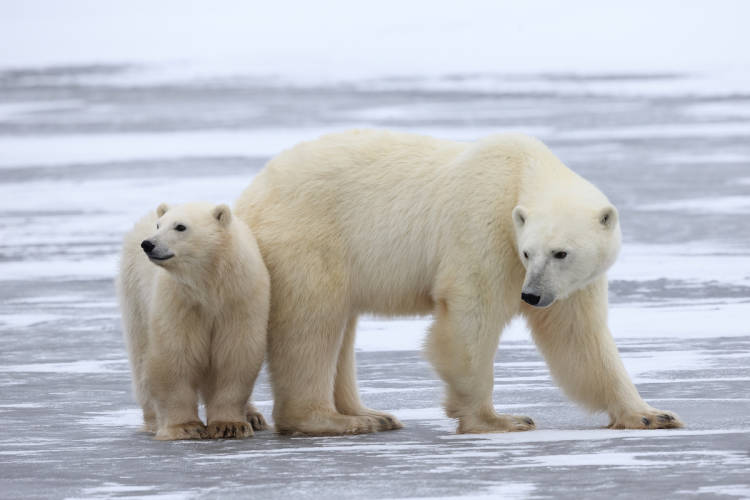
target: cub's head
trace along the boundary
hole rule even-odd
[[[228,206],[196,202],[170,207],[165,204],[159,205],[156,210],[157,219],[153,228],[154,233],[141,243],[141,247],[151,262],[170,271],[177,271],[197,266],[203,266],[211,260],[224,240],[224,236],[230,224],[232,215]]]
[[[621,238],[617,209],[606,202],[594,207],[583,205],[574,206],[565,201],[561,203],[548,203],[538,209],[529,209],[520,205],[513,208],[512,215],[519,256],[526,270],[521,299],[534,307],[547,307],[556,300],[565,298],[572,293],[584,287],[606,271],[614,262],[619,251]]]

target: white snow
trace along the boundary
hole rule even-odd
[[[115,373],[129,373],[126,360],[77,360],[79,361],[61,362],[56,363],[50,362],[0,365],[0,372],[30,373],[92,374]]]
[[[736,214],[745,215],[750,214],[750,194],[743,196],[725,196],[707,197],[667,201],[647,204],[641,207],[641,210],[662,211],[668,211],[679,212],[685,214]]]
[[[355,128],[362,125],[358,120],[332,127],[295,128],[291,127],[233,131],[219,130],[208,130],[177,132],[74,134],[58,134],[46,136],[0,136],[0,169],[9,167],[52,166],[136,160],[165,160],[192,157],[268,157],[275,155],[299,142],[314,139],[324,134]],[[428,126],[414,130],[422,134],[456,140],[474,140],[503,130],[497,127],[471,127],[451,128]],[[549,134],[550,130],[545,127],[516,126],[511,130],[541,136]]]
[[[718,303],[712,304],[686,303],[677,305],[660,307],[646,307],[642,304],[617,305],[611,306],[609,316],[609,326],[615,338],[641,338],[645,339],[660,338],[701,338],[746,336],[750,334],[750,324],[746,321],[750,314],[750,303]],[[364,319],[358,323],[356,348],[363,351],[408,351],[421,350],[431,320],[422,318],[412,320]],[[530,340],[530,334],[524,320],[517,318],[502,332],[501,347],[505,341]]]
[[[750,118],[750,103],[733,102],[729,103],[717,102],[703,103],[691,105],[685,109],[685,112],[695,117],[708,118],[731,118],[746,119]]]
[[[556,139],[579,140],[583,141],[617,139],[659,139],[728,137],[745,138],[750,136],[750,124],[745,120],[734,122],[706,123],[697,124],[691,123],[670,123],[654,125],[640,125],[631,127],[561,130],[553,133],[551,137]]]
[[[720,242],[706,242],[694,241],[689,244],[644,244],[630,243],[625,241],[617,260],[608,273],[609,280],[645,281],[662,279],[699,282],[708,281],[715,281],[729,284],[746,285],[750,284],[750,268],[747,264],[750,259],[746,249],[736,247]]]
[[[663,164],[691,164],[698,163],[713,164],[736,163],[742,163],[750,165],[750,155],[720,151],[709,151],[711,150],[700,153],[696,153],[686,154],[677,152],[667,154],[660,158]],[[736,180],[732,179],[732,183]]]
[[[0,315],[0,325],[9,329],[21,329],[40,324],[60,320],[66,316],[55,314],[41,313],[34,311],[36,312],[24,313],[7,313]]]
[[[520,483],[509,481],[505,481],[482,489],[477,492],[468,492],[459,496],[420,497],[419,500],[488,500],[507,499],[512,500],[521,499],[534,498],[533,493],[537,487],[532,483]]]
[[[578,441],[587,442],[597,440],[613,440],[625,438],[649,440],[655,438],[677,438],[681,436],[704,436],[728,434],[746,434],[746,429],[713,429],[705,430],[671,429],[627,430],[616,430],[604,428],[600,429],[538,429],[532,432],[518,432],[494,434],[480,434],[472,435],[468,438],[464,435],[451,435],[441,436],[440,439],[450,441],[459,441],[469,439],[478,441],[482,440],[492,444],[500,444],[504,445],[547,442],[554,441]]]
[[[83,418],[81,422],[86,425],[112,427],[140,427],[143,422],[142,411],[134,407],[105,413],[89,414]]]
[[[713,496],[719,496],[736,497],[744,499],[750,498],[750,487],[746,484],[734,484],[732,485],[703,486],[695,490],[685,490],[677,491],[676,493],[684,495],[693,495],[701,497],[710,495]]]
[[[733,461],[740,460],[750,463],[747,457],[735,452],[719,452],[708,450],[704,451],[687,451],[671,452],[667,451],[647,452],[606,452],[571,454],[555,455],[542,455],[526,460],[522,460],[523,463],[515,464],[511,467],[580,467],[584,466],[607,467],[620,467],[637,468],[646,467],[659,469],[672,467],[677,463],[689,463],[693,464],[697,461],[711,463],[718,461]]]

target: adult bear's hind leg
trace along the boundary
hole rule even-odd
[[[274,395],[274,406],[273,415],[277,432],[284,434],[313,435],[333,435],[366,433],[378,431],[379,422],[374,417],[342,415],[336,409],[333,395],[338,356],[348,315],[343,310],[335,293],[323,294],[319,291],[299,297],[299,287],[285,296],[279,286],[275,285],[268,336],[268,356],[269,368]],[[310,305],[313,300],[319,301]]]
[[[437,301],[435,321],[430,330],[427,345],[427,353],[435,368],[447,385],[446,412],[449,417],[459,419],[458,433],[481,433],[523,431],[536,428],[530,417],[496,413],[491,399],[494,382],[494,359],[501,329],[506,321],[501,317],[495,318],[483,316],[483,312],[491,309],[457,299],[443,299]],[[472,301],[481,295],[477,293],[462,295]]]
[[[404,426],[392,415],[365,407],[361,402],[358,391],[356,375],[356,366],[354,346],[355,342],[357,318],[353,316],[348,321],[346,326],[338,360],[334,389],[334,397],[337,410],[344,415],[373,417],[377,420],[381,431],[399,429]]]

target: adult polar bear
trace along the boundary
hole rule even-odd
[[[275,402],[273,414],[278,432],[315,435],[370,432],[402,427],[393,416],[363,407],[357,392],[354,353],[355,328],[358,314],[410,315],[434,312],[435,319],[427,339],[427,354],[447,386],[446,412],[458,421],[458,432],[473,433],[527,430],[535,427],[530,417],[496,414],[492,401],[494,357],[502,329],[519,312],[527,317],[534,338],[558,383],[569,396],[592,411],[608,411],[614,428],[662,428],[682,425],[674,414],[652,408],[643,401],[625,371],[607,325],[607,270],[619,251],[620,239],[617,212],[599,190],[564,166],[540,141],[521,135],[498,135],[470,144],[401,133],[355,130],[302,143],[272,159],[237,201],[236,213],[252,227],[271,276],[271,310],[269,324],[268,357]]]

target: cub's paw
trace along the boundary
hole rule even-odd
[[[155,436],[155,440],[185,440],[204,439],[208,437],[206,427],[201,421],[194,421],[181,424],[167,426],[159,429]]]
[[[207,428],[208,432],[208,437],[212,439],[241,439],[251,437],[255,434],[249,422],[232,422],[216,421],[208,424]]]
[[[246,417],[251,426],[253,430],[258,431],[267,430],[269,427],[266,421],[263,416],[254,406],[248,405],[246,412]]]
[[[684,426],[678,416],[672,412],[655,409],[650,407],[639,412],[623,414],[618,416],[611,416],[611,421],[607,428],[616,429],[661,429],[680,428]]]
[[[491,416],[471,417],[460,417],[457,433],[490,433],[513,432],[532,430],[536,428],[534,421],[529,416],[500,414],[496,414]]]

